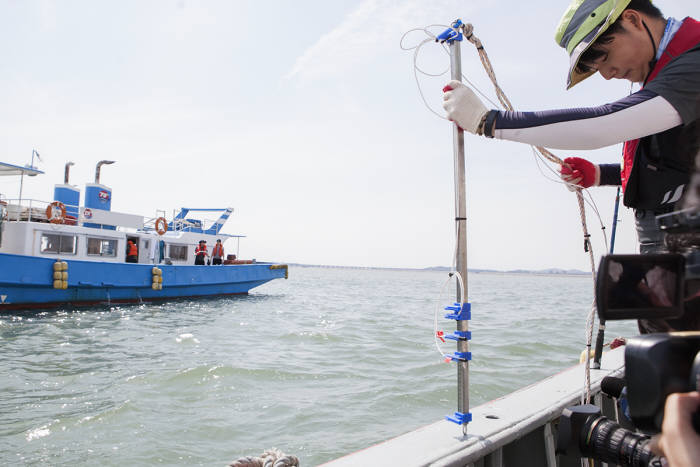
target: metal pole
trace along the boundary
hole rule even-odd
[[[602,318],[599,323],[599,328],[596,340],[596,343],[594,355],[593,368],[598,370],[601,366],[601,361],[604,336],[606,322]],[[617,226],[619,210],[620,192],[620,186],[617,187],[612,227],[610,249],[609,254],[613,254],[614,250]]]
[[[22,200],[23,182],[24,172],[21,173],[21,178],[19,194],[19,200],[18,204],[22,205],[21,204]]]
[[[610,254],[614,254],[614,249],[616,234],[618,218],[619,211],[620,191],[619,185],[617,188],[616,195],[613,220],[611,237]]]
[[[455,124],[453,128],[453,139],[455,182],[455,216],[457,231],[456,269],[462,277],[465,289],[461,291],[458,280],[456,301],[460,303],[466,303],[468,295],[467,276],[466,212],[465,148],[463,131]],[[469,361],[458,361],[458,411],[462,413],[469,413]],[[461,51],[460,47],[461,41],[454,40],[450,44],[451,79],[461,81],[462,77],[461,66]],[[459,340],[457,344],[458,352],[468,352],[469,347],[468,340]],[[457,320],[457,330],[466,332],[468,328],[468,320]],[[462,428],[466,435],[466,423]]]
[[[19,195],[19,203],[21,206],[23,187],[23,185],[24,171],[22,171],[21,176],[20,188]],[[33,148],[32,152],[32,156],[30,164],[30,168],[34,168],[33,164],[34,156],[36,151]]]

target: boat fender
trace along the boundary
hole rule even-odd
[[[63,203],[58,201],[54,201],[47,206],[46,211],[46,216],[49,222],[59,224],[64,223],[64,219],[66,215],[66,209]]]
[[[268,268],[272,270],[275,269],[284,269],[285,275],[285,279],[288,279],[289,272],[288,269],[288,265],[284,264],[279,264],[275,265],[272,265]]]
[[[583,363],[585,362],[587,358],[586,357],[587,351],[585,348],[581,353],[579,359],[579,363]],[[595,351],[592,349],[591,348],[588,352],[590,360],[594,358]]]
[[[53,288],[58,289],[67,289],[68,282],[68,271],[67,273],[68,266],[67,262],[58,260],[53,263],[52,270]]]
[[[626,345],[626,339],[623,337],[617,337],[609,343],[604,345],[604,347],[608,347],[612,350],[618,347]],[[580,353],[579,363],[584,363],[586,360],[586,351],[585,349]],[[595,351],[591,348],[589,355],[590,355],[590,360],[594,358]]]
[[[157,267],[153,267],[152,270],[152,289],[155,290],[162,290],[162,281],[163,283],[162,271],[161,269]]]
[[[155,229],[158,234],[162,236],[163,235],[167,232],[168,228],[167,221],[164,217],[158,217],[155,222]]]

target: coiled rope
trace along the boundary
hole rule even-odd
[[[277,449],[273,448],[266,451],[259,457],[246,456],[238,459],[230,463],[228,467],[295,467],[299,466],[299,459],[295,456],[285,454]]]
[[[595,259],[587,224],[585,209],[585,200],[582,187],[562,181],[557,181],[566,184],[568,188],[576,194],[584,240],[584,250],[589,253],[592,280],[593,284],[593,301],[586,322],[586,342],[585,383],[581,398],[582,403],[589,403],[591,399],[590,382],[590,358],[593,334],[593,328],[596,312],[595,287],[596,274]],[[498,100],[503,108],[508,111],[513,111],[514,109],[510,101],[498,82],[493,67],[486,51],[480,39],[474,35],[473,24],[467,23],[456,28],[450,27],[463,34],[464,38],[475,46],[481,62],[493,86]],[[421,98],[430,111],[442,118],[446,118],[430,108],[421,90],[417,72],[430,76],[439,76],[446,73],[430,74],[420,69],[417,65],[417,58],[419,51],[426,43],[436,41],[436,36],[430,32],[427,28],[440,25],[432,25],[419,29],[413,29],[406,32],[401,38],[400,47],[404,50],[414,50],[414,74]],[[541,157],[557,165],[569,167],[564,161],[542,146],[531,146],[536,157]],[[429,37],[414,47],[404,47],[403,41],[410,32],[423,30]],[[464,74],[462,78],[490,103],[496,105],[482,93]],[[591,197],[591,202],[594,210],[600,220],[600,216]],[[545,165],[549,170],[556,174],[555,170],[545,163]],[[606,244],[607,240],[601,220],[601,224]],[[448,50],[443,46],[443,50],[449,54]]]

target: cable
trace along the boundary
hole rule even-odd
[[[592,340],[593,328],[596,313],[595,288],[596,270],[593,249],[591,243],[586,220],[585,203],[589,204],[600,221],[607,249],[607,238],[604,231],[604,226],[597,207],[589,194],[590,201],[586,201],[583,194],[583,189],[579,186],[573,185],[576,194],[584,240],[584,248],[589,254],[593,284],[593,302],[591,311],[587,317],[586,334],[586,342],[587,348],[585,372],[585,386],[582,395],[582,402],[590,402],[590,349]],[[418,78],[418,71],[429,76],[441,76],[426,73],[419,69],[417,62],[418,51],[435,36],[427,30],[428,25],[426,28],[410,30],[403,35],[400,42],[400,47],[405,50],[414,50],[414,74],[421,97],[427,108],[434,114],[443,119],[447,118],[430,108],[420,86],[420,82]],[[472,24],[462,24],[459,28],[467,41],[471,42],[475,47],[484,68],[492,83],[498,99],[505,110],[512,111],[513,107],[507,96],[498,83],[495,73],[485,49],[479,38],[474,35]],[[539,169],[543,176],[547,178],[539,165],[538,158],[552,172],[556,174],[555,170],[546,163],[544,159],[560,166],[568,166],[568,164],[545,148],[540,146],[531,146]],[[403,46],[403,40],[409,32],[424,30],[429,37],[413,48],[407,48]],[[464,76],[461,76],[484,97],[483,93]],[[498,108],[490,99],[486,98],[493,105]],[[573,186],[567,183],[567,187]],[[456,262],[456,254],[453,257]]]
[[[439,352],[443,358],[447,358],[449,356],[441,350],[439,342],[438,329],[438,315],[442,301],[442,297],[446,287],[454,275],[457,279],[462,291],[464,290],[464,283],[460,273],[456,271],[451,271],[448,276],[441,289],[436,303],[434,321],[434,336],[436,347]],[[462,299],[464,304],[465,297],[463,293]]]

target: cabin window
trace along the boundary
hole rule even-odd
[[[171,260],[175,260],[186,261],[187,259],[187,253],[188,247],[185,245],[174,245],[170,244],[169,247],[169,256]]]
[[[116,257],[117,240],[113,239],[105,239],[88,237],[87,242],[87,254],[90,256],[95,256]]]
[[[43,233],[41,239],[41,253],[52,254],[75,254],[76,250],[77,240],[76,236],[49,234]]]

